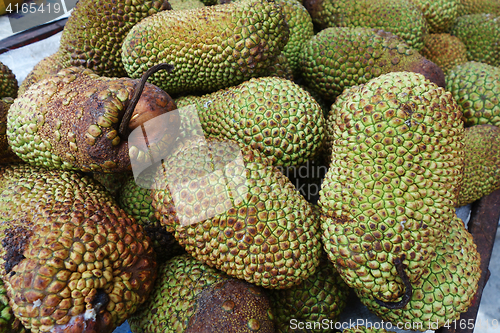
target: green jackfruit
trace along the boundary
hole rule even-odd
[[[274,330],[269,302],[263,290],[246,282],[233,279],[225,274],[198,261],[187,255],[177,256],[160,266],[159,276],[149,299],[142,309],[129,319],[132,332],[137,333],[170,333],[183,332],[187,333],[210,332],[239,333],[273,333]]]
[[[46,57],[36,64],[29,74],[26,77],[21,84],[19,88],[19,96],[23,95],[30,86],[48,76],[57,74],[61,70],[66,67],[63,63],[63,55],[61,51],[59,51],[47,57]]]
[[[447,33],[442,33],[438,34],[429,34],[424,37],[424,47],[421,52],[423,56],[440,67],[446,75],[450,69],[457,65],[467,62],[467,50],[465,44],[458,38]]]
[[[0,62],[0,98],[7,97],[16,98],[18,90],[18,83],[16,77],[13,73],[11,69],[7,66]]]
[[[152,192],[153,204],[162,223],[188,252],[197,259],[230,275],[264,287],[277,289],[288,288],[309,277],[316,269],[320,253],[319,226],[310,204],[297,192],[292,183],[258,151],[246,146],[240,147],[234,141],[211,138],[194,137],[180,144],[163,162],[156,174]]]
[[[456,206],[459,207],[473,202],[494,191],[500,187],[500,127],[489,125],[476,125],[465,129],[465,135],[464,139],[465,147],[465,155],[464,176]]]
[[[64,28],[61,38],[59,50],[62,54],[64,67],[81,66],[88,68],[100,75],[111,77],[123,77],[127,75],[122,63],[121,48],[124,38],[133,26],[143,19],[147,17],[171,8],[169,2],[165,0],[136,0],[132,1],[120,0],[79,0],[76,5]]]
[[[269,294],[271,305],[275,318],[276,333],[319,332],[324,332],[324,329],[296,330],[291,324],[293,320],[302,322],[306,321],[312,323],[322,323],[326,320],[336,322],[339,318],[340,313],[344,310],[349,292],[349,289],[335,269],[327,259],[325,255],[321,260],[316,273],[312,275],[301,283],[288,289],[270,290]]]
[[[413,48],[419,51],[423,46],[423,38],[428,32],[428,26],[422,11],[412,1],[402,0],[304,0],[304,5],[309,12],[315,25],[321,30],[330,27],[362,27],[380,29],[397,35]]]
[[[327,126],[327,138],[332,148],[331,162],[320,192],[321,214],[324,246],[330,260],[350,287],[363,291],[365,295],[386,303],[398,302],[410,292],[402,282],[397,272],[397,267],[403,266],[410,283],[417,283],[428,266],[436,247],[443,242],[442,228],[451,222],[462,176],[464,158],[462,113],[450,93],[427,80],[421,74],[406,72],[393,72],[375,78],[363,85],[352,87],[344,92],[332,107]]]
[[[142,159],[144,155],[149,158],[146,142],[129,145],[126,136],[119,133],[119,128],[139,81],[126,78],[112,78],[100,77],[88,69],[72,67],[67,68],[32,85],[27,92],[15,100],[9,111],[7,125],[7,136],[13,151],[22,159],[28,163],[54,169],[106,172],[130,171],[132,160]],[[152,85],[147,83],[132,116],[132,121],[128,122],[128,129],[133,130],[143,122],[177,108],[169,95]],[[171,133],[159,127],[157,137],[149,135],[149,148],[161,150],[173,142]],[[179,119],[173,116],[168,120],[174,123]]]
[[[478,282],[481,275],[480,262],[480,256],[474,243],[472,235],[467,232],[462,221],[455,215],[448,225],[442,226],[443,240],[437,245],[431,261],[424,269],[423,275],[413,286],[413,294],[407,305],[401,309],[390,309],[382,307],[371,299],[363,289],[356,290],[358,296],[367,307],[379,317],[396,325],[400,323],[417,331],[435,330],[459,319],[461,313],[465,312],[472,305],[478,286]]]
[[[144,233],[143,229],[122,211],[108,192],[89,177],[69,171],[47,170],[23,164],[0,167],[0,276],[6,287],[14,314],[31,333],[68,331],[78,333],[93,331],[98,332],[111,332],[128,318],[147,297],[152,289],[156,273],[156,263],[150,241]]]
[[[341,94],[343,90],[351,86],[365,83],[370,79],[389,72],[407,70],[421,73],[441,86],[445,85],[443,72],[436,65],[424,58],[395,35],[380,30],[358,27],[354,28],[344,27],[331,27],[323,30],[317,34],[303,47],[301,63],[303,74],[304,83],[328,101],[334,101],[337,96]]]
[[[27,331],[24,328],[20,323],[14,316],[12,309],[9,305],[9,300],[7,295],[7,291],[2,280],[0,278],[0,333],[23,333]]]
[[[166,11],[143,20],[131,30],[124,41],[122,51],[123,62],[129,75],[134,78],[139,77],[155,64],[166,63],[174,65],[174,70],[168,75],[163,71],[153,74],[149,81],[169,93],[211,92],[238,84],[252,77],[267,75],[267,69],[281,52],[288,40],[289,30],[279,4],[270,0],[250,0],[183,11]]]
[[[468,62],[455,67],[449,71],[446,77],[446,89],[451,92],[457,103],[461,106],[466,127],[475,125],[486,124],[490,124],[500,127],[500,68],[477,62]]]
[[[270,159],[274,165],[287,166],[301,164],[313,156],[323,140],[323,130],[324,120],[321,108],[309,94],[292,81],[275,77],[263,77],[251,79],[239,85],[202,96],[186,96],[175,100],[176,105],[180,108],[195,104],[201,126],[206,135],[221,137],[234,140],[243,145],[249,145],[253,148],[258,150]]]
[[[500,3],[496,0],[459,0],[458,17],[466,15],[483,13],[500,14]]]
[[[451,34],[459,38],[465,45],[467,49],[467,56],[469,61],[473,61],[482,62],[494,66],[500,66],[500,17],[492,14],[473,14],[459,17],[458,17],[450,31]]]
[[[11,98],[7,97],[0,99],[0,164],[6,164],[10,163],[21,162],[21,160],[12,150],[8,143],[8,139],[6,134],[7,126],[7,115],[10,108],[14,100]]]
[[[447,32],[454,22],[458,15],[459,0],[410,0],[421,9],[428,24],[429,28],[429,33],[436,33]]]
[[[169,2],[172,8],[172,10],[183,10],[204,7],[205,5],[202,1],[198,0],[170,0]]]

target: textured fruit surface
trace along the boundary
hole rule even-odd
[[[460,65],[467,62],[467,49],[464,43],[459,38],[446,33],[441,33],[437,34],[429,34],[424,37],[424,46],[420,53],[425,57],[440,67],[446,75],[451,68],[457,65]]]
[[[10,97],[0,98],[0,164],[3,164],[15,162],[21,162],[20,158],[14,153],[8,143],[8,139],[6,134],[7,126],[7,116],[9,109],[12,104],[14,100]]]
[[[175,257],[160,266],[158,278],[151,296],[143,308],[130,319],[131,328],[133,333],[170,333],[179,332],[196,333],[201,332],[254,333],[274,333],[273,318],[268,300],[262,289],[243,281],[232,279],[223,273],[200,262],[186,254],[182,256]]]
[[[132,1],[118,0],[79,0],[76,5],[64,28],[61,38],[59,51],[64,55],[64,67],[81,66],[91,69],[97,74],[109,77],[123,77],[127,75],[122,63],[121,52],[121,47],[125,37],[133,26],[146,17],[170,8],[170,4],[165,0],[136,0]]]
[[[205,5],[202,1],[198,0],[170,0],[169,2],[172,8],[172,10],[181,10],[192,9],[202,7],[206,6]]]
[[[444,235],[443,241],[436,246],[436,250],[429,265],[424,268],[424,272],[420,280],[414,285],[412,298],[404,308],[392,310],[381,306],[369,299],[362,290],[357,291],[358,295],[363,303],[373,312],[382,319],[394,323],[404,323],[415,330],[424,331],[428,329],[435,329],[460,318],[460,314],[466,311],[472,303],[478,286],[478,282],[481,274],[480,265],[480,256],[476,249],[472,236],[467,232],[462,221],[456,215],[449,224],[444,226],[442,231]],[[409,323],[421,323],[417,324],[406,324]]]
[[[301,63],[303,73],[304,83],[327,100],[332,101],[346,89],[351,86],[365,83],[369,80],[382,74],[394,71],[401,71],[405,70],[419,72],[430,78],[438,75],[444,87],[444,75],[441,70],[424,58],[395,35],[380,30],[358,27],[354,28],[346,27],[331,27],[321,31],[312,38],[303,48]]]
[[[115,172],[131,170],[131,159],[140,160],[148,148],[143,144],[128,145],[128,141],[121,138],[118,131],[123,115],[135,90],[138,81],[127,78],[112,78],[100,77],[88,69],[71,67],[32,85],[25,94],[14,101],[8,114],[7,129],[8,140],[14,152],[25,161],[34,165],[57,169],[105,172]],[[139,116],[150,113],[165,112],[176,108],[171,98],[157,87],[147,84],[134,113]],[[151,150],[170,145],[171,138],[169,132],[160,129],[157,137],[149,136]]]
[[[324,135],[324,117],[320,106],[309,93],[293,82],[288,80],[275,77],[263,77],[251,79],[239,85],[198,97],[192,96],[182,97],[174,101],[179,108],[195,104],[201,126],[206,135],[221,137],[234,140],[243,146],[247,145],[258,150],[270,159],[274,165],[287,166],[301,164],[313,156],[322,142]]]
[[[158,170],[153,190],[153,204],[161,221],[187,251],[196,258],[233,276],[261,286],[278,289],[291,287],[313,274],[316,268],[321,247],[318,221],[314,217],[311,205],[303,198],[290,181],[259,152],[249,147],[239,147],[235,141],[199,137],[185,141],[163,163],[163,167]]]
[[[111,332],[136,310],[139,305],[145,301],[152,287],[156,273],[156,264],[153,250],[141,227],[123,212],[105,189],[90,178],[81,174],[68,171],[47,170],[23,164],[0,168],[0,214],[2,218],[0,244],[0,276],[5,283],[15,316],[32,332],[82,332],[85,326],[89,332]]]
[[[296,332],[290,325],[292,319],[299,321],[319,322],[320,323],[326,320],[336,322],[339,318],[340,313],[344,310],[349,292],[349,289],[333,266],[327,259],[325,255],[322,259],[315,274],[312,275],[300,284],[287,289],[275,290],[270,290],[269,292],[272,308],[275,318],[277,333]],[[325,332],[321,329],[319,330],[315,329],[303,332]]]
[[[18,92],[19,96],[23,95],[30,86],[46,77],[56,74],[65,67],[63,58],[64,54],[60,51],[59,51],[47,57],[46,57],[36,64],[32,70],[26,77],[21,84]]]
[[[500,127],[500,68],[477,62],[468,62],[461,65],[457,66],[450,70],[446,77],[446,89],[452,93],[457,102],[462,108],[465,126],[470,126],[482,124],[491,124]]]
[[[457,18],[450,32],[453,35],[457,37],[466,45],[467,51],[467,56],[469,61],[473,61],[482,62],[494,66],[500,66],[500,17],[492,14],[473,14],[464,16]]]
[[[303,6],[301,1],[297,0],[280,0],[279,3],[282,7],[285,18],[290,30],[288,43],[285,46],[282,52],[287,58],[294,75],[300,75],[300,58],[302,51],[303,45],[309,41],[309,39],[313,37],[314,31],[313,23],[311,17],[304,6]]]
[[[397,35],[413,48],[419,51],[423,46],[423,38],[428,32],[428,26],[426,21],[422,12],[413,2],[405,0],[313,0],[305,0],[304,4],[311,16],[315,25],[320,29],[331,27],[362,27],[380,29]]]
[[[413,0],[411,1],[421,9],[428,24],[429,28],[429,33],[437,33],[444,32],[448,31],[453,24],[458,14],[459,0]]]
[[[465,142],[465,153],[464,176],[460,191],[458,198],[457,207],[471,203],[494,191],[500,187],[500,128],[492,125],[476,125],[465,129],[464,144]]]
[[[357,327],[350,328],[343,330],[343,333],[396,333],[393,331],[388,331],[382,328],[375,328],[363,326],[355,326]]]
[[[472,14],[485,13],[500,14],[500,3],[496,0],[459,0],[458,15],[459,16],[469,15]]]
[[[11,69],[2,63],[0,61],[0,98],[7,97],[16,98],[18,90],[18,83],[16,77],[13,73]]]
[[[163,71],[153,74],[149,81],[171,94],[178,93],[188,93],[197,91],[210,92],[238,84],[254,76],[262,76],[267,74],[265,70],[273,63],[275,58],[282,50],[288,41],[289,30],[279,3],[272,1],[249,0],[221,5],[204,7],[191,10],[177,11],[166,11],[142,21],[131,30],[124,41],[122,55],[125,68],[130,76],[134,78],[140,77],[148,68],[160,63],[174,64],[174,70],[168,74]]]
[[[401,260],[411,283],[418,281],[430,261],[435,248],[442,240],[441,229],[452,220],[463,169],[463,129],[462,114],[450,93],[428,81],[420,74],[405,72],[393,72],[371,80],[364,85],[353,87],[343,93],[332,107],[327,126],[327,141],[332,148],[332,160],[321,190],[319,204],[322,209],[323,242],[330,259],[348,285],[384,302],[397,302],[406,290],[396,270],[396,261]]]

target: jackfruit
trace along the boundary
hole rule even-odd
[[[200,92],[211,92],[238,84],[255,76],[265,76],[267,69],[281,52],[288,40],[289,30],[279,3],[269,0],[248,0],[222,5],[208,6],[191,10],[177,11],[166,11],[143,20],[133,27],[123,42],[122,59],[127,73],[134,78],[140,77],[150,67],[159,63],[173,64],[174,70],[167,75],[162,71],[152,75],[149,81],[170,94]]]
[[[406,70],[420,72],[440,85],[445,86],[444,75],[441,69],[426,59],[396,36],[384,31],[359,27],[354,28],[344,27],[333,27],[322,30],[312,38],[303,48],[301,61],[304,83],[327,100],[332,101],[345,89],[351,86],[365,83],[370,79],[389,72]]]
[[[5,164],[12,163],[21,162],[21,160],[12,150],[8,143],[8,139],[6,134],[7,124],[7,117],[8,111],[14,100],[8,97],[0,99],[0,164]]]
[[[225,274],[198,261],[187,254],[175,257],[160,266],[158,279],[155,284],[154,289],[147,303],[129,320],[132,332],[137,333],[166,333],[183,332],[187,333],[210,332],[238,333],[248,332],[269,333],[274,332],[273,317],[267,297],[262,289],[245,282],[230,278]]]
[[[352,87],[344,92],[332,107],[327,126],[327,139],[332,148],[331,162],[320,193],[322,239],[329,258],[349,286],[382,303],[394,303],[399,307],[411,291],[401,280],[396,269],[400,267],[411,283],[417,283],[429,265],[436,247],[443,241],[442,228],[451,222],[462,176],[464,159],[462,114],[451,94],[427,80],[421,74],[406,72],[393,72],[374,78],[363,85]]]
[[[182,142],[162,163],[156,174],[152,192],[153,204],[161,223],[193,257],[232,276],[264,287],[277,289],[288,288],[299,283],[315,272],[321,247],[318,222],[309,203],[301,196],[285,176],[260,152],[247,146],[240,147],[235,141],[197,136]]]
[[[458,16],[462,16],[466,15],[483,13],[500,14],[500,3],[496,0],[459,0]]]
[[[97,332],[111,332],[128,318],[147,297],[153,286],[157,267],[150,241],[139,225],[119,208],[114,200],[102,186],[86,176],[75,172],[43,169],[25,164],[0,167],[0,278],[4,281],[14,314],[31,333],[69,331],[76,333],[93,330]]]
[[[500,187],[500,128],[492,125],[477,125],[465,129],[465,135],[464,139],[465,147],[465,154],[464,175],[456,207],[460,207],[473,202],[494,191]]]
[[[20,85],[18,93],[19,96],[23,95],[28,89],[31,85],[51,75],[54,75],[67,66],[63,66],[63,55],[61,51],[57,51],[57,52],[47,57],[46,57],[36,64]]]
[[[473,14],[459,17],[458,17],[455,22],[450,31],[451,34],[459,38],[465,45],[467,49],[467,56],[469,61],[473,61],[482,62],[494,66],[500,66],[500,17],[492,14]]]
[[[437,65],[442,69],[445,75],[447,74],[450,69],[457,65],[460,65],[467,62],[467,50],[465,44],[458,38],[447,33],[443,33],[439,34],[429,34],[424,37],[424,46],[421,52],[423,56]]]
[[[16,77],[13,73],[11,69],[7,66],[0,62],[0,98],[8,97],[15,98],[17,97],[18,87],[18,83]]]
[[[390,309],[382,307],[367,296],[365,290],[360,289],[356,290],[358,296],[368,309],[384,320],[396,324],[400,323],[417,331],[435,330],[460,318],[460,314],[466,311],[471,306],[478,287],[478,282],[481,274],[480,263],[481,259],[471,235],[466,230],[462,221],[455,215],[448,225],[443,225],[442,231],[444,235],[443,241],[436,245],[435,253],[432,254],[432,260],[424,269],[424,274],[413,286],[413,294],[407,305],[401,309]]]
[[[449,71],[446,77],[446,89],[451,92],[453,96],[462,109],[464,121],[466,127],[483,124],[491,124],[500,127],[500,68],[477,62],[468,62],[455,67]]]
[[[198,0],[170,0],[169,2],[172,8],[172,10],[183,10],[204,7],[205,5],[202,1]]]
[[[428,33],[438,33],[447,32],[451,27],[458,16],[458,9],[460,0],[410,0],[421,9],[428,24],[429,28]]]
[[[337,321],[341,312],[343,311],[346,305],[346,301],[350,290],[335,269],[327,259],[326,254],[321,259],[320,263],[316,272],[300,284],[287,289],[273,290],[269,290],[269,295],[276,325],[276,333],[294,332],[324,332],[324,326],[317,324],[324,324],[326,319],[328,323]],[[299,331],[291,323],[298,322],[308,322],[312,329],[306,329]],[[316,323],[316,329],[313,328]]]
[[[7,291],[1,279],[0,280],[0,333],[23,333],[27,331],[24,328],[20,323],[14,316],[12,309],[9,305],[9,300],[7,295]]]
[[[146,145],[139,143],[129,146],[125,135],[119,132],[119,125],[126,124],[123,115],[132,110],[132,97],[140,82],[127,78],[112,78],[100,77],[88,69],[71,67],[32,85],[27,92],[15,100],[9,111],[7,125],[7,134],[9,143],[15,153],[23,160],[31,164],[55,169],[107,172],[117,172],[131,170],[131,160],[139,159],[150,151]],[[132,121],[128,122],[128,129],[132,130],[146,121],[176,108],[175,104],[168,94],[150,84],[146,84],[138,104],[133,110]],[[149,147],[153,152],[156,146],[160,150],[174,142],[171,132],[159,127],[156,134],[151,132],[149,136]],[[173,113],[169,120],[173,127],[180,119]]]
[[[122,63],[121,52],[121,47],[124,39],[132,27],[145,18],[165,10],[171,9],[169,2],[165,0],[136,0],[132,2],[124,0],[79,0],[74,8],[62,33],[59,50],[63,55],[63,67],[80,66],[88,68],[100,75],[110,77],[123,77],[127,75]]]
[[[275,77],[262,77],[251,79],[239,85],[201,96],[187,96],[176,99],[175,103],[180,108],[195,105],[201,126],[206,135],[215,136],[235,140],[241,145],[248,145],[258,150],[270,159],[274,165],[287,166],[301,164],[313,156],[323,140],[323,132],[324,120],[321,108],[309,94],[292,81]]]
[[[393,33],[401,38],[411,47],[419,51],[423,46],[423,38],[428,32],[428,25],[422,12],[412,1],[400,0],[304,0],[304,5],[311,15],[312,19],[318,30],[322,30],[329,27],[361,27],[378,29]]]

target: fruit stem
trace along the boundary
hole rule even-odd
[[[403,264],[401,258],[395,258],[394,261],[397,271],[405,286],[405,292],[401,300],[397,302],[385,302],[378,300],[376,297],[375,300],[380,306],[383,306],[389,309],[401,309],[405,307],[408,303],[412,297],[413,291],[410,281],[404,270]]]

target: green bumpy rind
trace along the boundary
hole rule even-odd
[[[431,261],[425,268],[422,276],[418,282],[412,285],[413,291],[413,296],[404,308],[391,310],[376,303],[362,290],[356,290],[358,296],[365,305],[380,318],[396,325],[400,323],[417,331],[435,330],[460,319],[460,314],[466,311],[471,305],[477,290],[481,272],[480,266],[481,260],[472,236],[465,228],[463,222],[455,215],[451,222],[443,227],[443,241],[437,245]]]
[[[309,93],[293,82],[288,80],[276,77],[262,77],[251,79],[237,86],[232,87],[199,97],[192,96],[182,97],[175,101],[178,107],[196,106],[200,123],[206,135],[222,137],[234,140],[243,145],[248,145],[264,154],[272,161],[273,165],[286,166],[298,165],[313,157],[320,146],[324,136],[324,119],[321,108]]]
[[[459,0],[412,0],[422,11],[427,22],[429,27],[429,33],[437,33],[444,32],[448,31],[453,24],[458,15]]]
[[[465,135],[464,139],[465,147],[465,154],[464,177],[461,187],[458,201],[456,206],[459,207],[473,202],[494,191],[500,187],[500,127],[489,125],[476,125],[465,129]]]
[[[452,93],[457,102],[462,108],[465,125],[466,127],[483,124],[489,124],[500,127],[500,68],[482,63],[478,62],[467,62],[451,69],[446,76],[446,89]]]
[[[405,271],[411,283],[418,281],[430,261],[435,248],[442,240],[441,229],[452,220],[463,171],[463,129],[462,114],[450,93],[432,83],[419,74],[407,72],[393,72],[371,80],[364,85],[353,87],[343,93],[332,107],[327,131],[332,147],[332,160],[322,186],[319,203],[322,209],[323,242],[330,259],[350,287],[360,289],[384,302],[397,302],[406,290],[398,275],[395,261],[398,257],[406,267]]]
[[[467,49],[467,56],[469,61],[473,61],[482,62],[494,66],[500,66],[500,19],[497,15],[491,14],[472,14],[463,16],[457,18],[453,26],[450,31],[451,34],[459,38],[465,45]]]
[[[428,34],[424,39],[424,46],[420,53],[429,60],[433,62],[441,68],[446,75],[449,70],[456,66],[467,62],[467,50],[465,45],[458,37],[445,33],[439,33],[437,34]]]
[[[289,30],[279,3],[272,1],[249,0],[239,2],[181,11],[166,11],[143,20],[131,30],[124,41],[122,49],[123,62],[128,74],[134,78],[138,78],[151,67],[160,63],[173,64],[174,70],[170,73],[160,71],[152,75],[148,81],[161,88],[169,94],[180,93],[189,93],[197,91],[210,92],[238,84],[252,77],[266,75],[266,70],[280,53],[288,41]]]
[[[291,182],[258,151],[246,146],[240,148],[235,141],[221,139],[197,137],[184,141],[163,163],[163,167],[157,171],[153,192],[153,204],[162,223],[188,252],[196,258],[233,276],[264,287],[275,289],[289,288],[312,275],[318,264],[320,249],[319,221],[315,218],[311,206],[300,194]]]
[[[15,98],[17,97],[18,89],[18,83],[16,77],[12,71],[9,67],[0,62],[0,98],[8,97]]]

